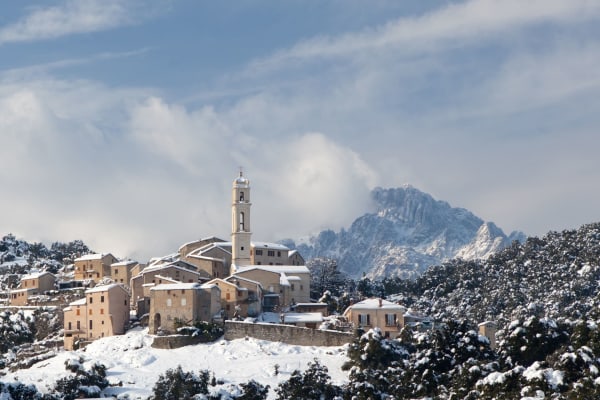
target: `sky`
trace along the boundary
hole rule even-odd
[[[43,242],[84,240],[93,250],[141,260],[174,252],[184,242],[214,235],[228,239],[231,227],[231,186],[241,167],[252,184],[252,238],[263,241],[303,237],[321,230],[347,228],[355,218],[371,210],[369,191],[375,187],[391,188],[409,184],[455,207],[463,207],[508,232],[519,230],[535,236],[599,221],[600,185],[600,134],[600,2],[593,0],[473,0],[469,1],[315,0],[209,2],[190,0],[58,0],[5,2],[0,7],[0,234],[12,233],[25,240]]]

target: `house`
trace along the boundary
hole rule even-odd
[[[111,264],[110,268],[111,272],[111,279],[116,283],[121,283],[128,286],[130,285],[130,281],[132,277],[132,272],[138,264],[136,261],[128,260]]]
[[[406,308],[400,305],[378,298],[369,298],[354,304],[350,306],[344,311],[343,316],[356,327],[360,327],[367,330],[376,327],[380,328],[383,334],[387,337],[396,338],[404,325],[402,323]]]
[[[104,254],[88,254],[74,260],[74,276],[75,280],[83,281],[84,280],[90,280],[97,283],[104,277],[111,277],[111,265],[120,261],[110,253],[106,253]]]
[[[305,303],[310,301],[310,272],[306,266],[274,265],[253,265],[249,266],[236,267],[236,272],[231,276],[249,279],[260,283],[264,289],[263,302],[263,311],[278,311],[289,308],[297,303]]]
[[[55,290],[56,278],[54,275],[48,272],[38,272],[22,276],[17,289],[9,291],[9,304],[12,306],[22,306],[27,305],[31,297],[42,295],[51,290]]]
[[[497,348],[495,334],[496,334],[497,326],[495,322],[491,321],[486,321],[478,325],[479,329],[479,334],[485,336],[489,340],[490,344],[490,348],[493,350]]]
[[[130,284],[132,297],[132,302],[137,312],[138,317],[149,312],[150,308],[150,289],[155,286],[165,283],[196,283],[208,280],[206,274],[195,271],[193,266],[182,261],[176,261],[174,262],[152,264],[141,270],[139,274],[133,277]]]
[[[64,310],[64,346],[66,350],[73,350],[77,345],[78,341],[88,342],[103,337],[124,334],[129,324],[129,294],[127,288],[119,282],[107,285],[100,285],[85,291],[85,297],[71,303]]]
[[[150,307],[149,332],[155,334],[159,331],[167,333],[175,333],[178,327],[191,324],[197,321],[204,321],[211,322],[216,316],[220,316],[221,304],[221,295],[219,287],[213,284],[187,283],[173,283],[169,284],[161,284],[154,286],[150,289]]]
[[[260,283],[242,279],[237,279],[231,277],[227,280],[216,278],[206,283],[216,285],[219,287],[221,295],[221,309],[223,310],[225,319],[239,317],[241,318],[258,316],[262,310],[261,304],[262,292],[262,287]]]

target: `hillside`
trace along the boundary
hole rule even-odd
[[[394,297],[402,302],[410,304],[437,318],[464,318],[474,321],[495,320],[502,328],[523,313],[535,314],[540,317],[577,319],[597,315],[600,304],[598,294],[600,290],[600,222],[583,226],[576,230],[566,230],[562,232],[551,232],[541,238],[532,237],[523,243],[516,243],[484,260],[469,261],[453,260],[432,268],[414,281],[394,279],[388,281],[388,292],[400,292]]]
[[[431,196],[411,186],[405,186],[400,188],[390,189],[375,188],[371,193],[375,210],[356,219],[347,230],[343,229],[338,232],[326,230],[296,244],[292,241],[285,241],[287,245],[297,248],[306,260],[321,257],[337,259],[341,271],[353,278],[360,278],[363,274],[374,279],[395,276],[406,278],[414,278],[420,275],[431,265],[436,265],[453,258],[473,259],[484,258],[509,245],[515,240],[524,241],[525,235],[519,232],[514,232],[508,236],[499,228],[491,222],[486,222],[465,209],[451,207],[447,202],[436,200]]]

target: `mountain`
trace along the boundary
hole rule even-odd
[[[511,244],[513,240],[524,241],[525,235],[520,232],[514,232],[509,236],[491,222],[486,222],[465,209],[451,207],[447,202],[436,200],[431,196],[409,185],[398,188],[375,188],[371,194],[375,211],[361,216],[354,221],[348,230],[343,229],[338,232],[326,230],[297,243],[286,241],[287,246],[296,247],[307,260],[318,257],[327,257],[337,259],[340,269],[351,277],[357,278],[365,274],[370,278],[380,278],[392,276],[414,278],[422,274],[429,266],[439,264],[446,260],[458,257],[466,259],[486,258],[495,252]]]

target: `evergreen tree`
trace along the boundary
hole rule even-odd
[[[206,370],[200,371],[199,375],[189,372],[184,372],[180,365],[175,369],[168,369],[165,373],[160,375],[158,380],[153,387],[153,395],[150,399],[157,400],[179,400],[188,399],[197,394],[208,394],[208,386],[210,378],[210,372]]]

